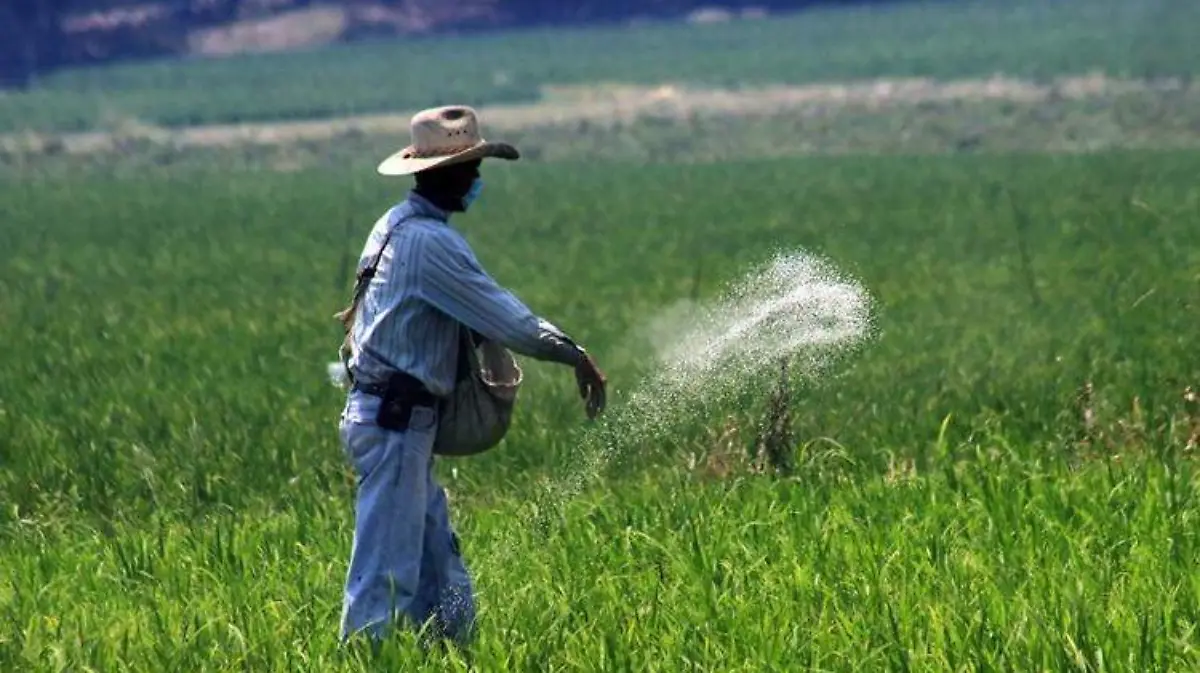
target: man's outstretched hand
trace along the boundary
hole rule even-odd
[[[585,400],[585,409],[589,419],[595,419],[604,409],[606,402],[606,378],[590,355],[585,353],[582,360],[575,366],[575,374],[581,398]]]

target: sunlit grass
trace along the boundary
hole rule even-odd
[[[699,166],[495,165],[479,210],[458,221],[490,272],[589,346],[612,377],[615,410],[653,362],[646,323],[677,302],[707,296],[777,250],[799,247],[824,254],[861,280],[877,300],[878,334],[830,380],[793,390],[797,472],[791,477],[761,476],[738,466],[752,442],[767,394],[717,407],[645,441],[629,443],[542,527],[533,526],[536,488],[571,471],[588,435],[569,371],[524,360],[529,380],[512,434],[494,454],[439,466],[478,586],[482,624],[473,660],[483,670],[1185,670],[1197,666],[1196,496],[1193,458],[1200,420],[1182,395],[1198,382],[1200,231],[1196,155],[1181,152],[1059,157],[829,158]],[[201,173],[0,185],[0,332],[7,354],[0,378],[0,669],[14,670],[368,670],[361,653],[336,647],[342,576],[350,541],[352,484],[334,432],[342,396],[323,379],[339,339],[332,315],[350,291],[346,263],[375,217],[405,186],[363,173],[291,173]],[[406,669],[455,670],[445,654],[422,655],[401,637],[382,657]]]

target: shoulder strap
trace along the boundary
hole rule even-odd
[[[356,313],[362,297],[365,292],[370,280],[374,277],[384,252],[393,234],[403,222],[412,218],[412,213],[400,218],[389,228],[379,249],[370,263],[356,274],[356,282],[350,307],[334,316],[342,321],[345,332],[349,333]]]

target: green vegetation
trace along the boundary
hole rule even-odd
[[[599,428],[587,425],[568,370],[523,359],[528,381],[506,444],[481,458],[438,463],[479,591],[482,626],[474,657],[479,670],[1156,670],[1200,669],[1196,452],[1200,446],[1200,155],[1182,150],[1056,155],[1021,150],[1185,146],[1197,140],[1194,88],[1031,103],[917,103],[882,111],[856,109],[751,117],[648,118],[610,128],[574,123],[504,134],[527,150],[524,163],[491,165],[480,209],[457,220],[490,272],[595,352],[613,381],[610,412]],[[351,264],[373,219],[408,187],[373,174],[379,156],[405,139],[353,134],[323,142],[177,150],[145,140],[93,157],[5,149],[0,172],[0,480],[0,670],[373,671],[362,652],[335,644],[355,483],[336,440],[343,394],[324,378],[340,338],[333,314],[348,298]],[[888,75],[1013,75],[1040,78],[1099,69],[1115,76],[1184,74],[1198,62],[1193,5],[1095,2],[903,6],[712,26],[665,26],[357,45],[304,54],[60,73],[32,94],[0,97],[0,129],[83,129],[126,115],[166,124],[282,118],[534,97],[543,83],[691,81],[730,86]],[[828,377],[778,390],[770,371],[746,393],[683,413],[648,436],[621,432],[631,394],[653,369],[659,319],[687,301],[708,298],[777,251],[800,249],[822,255],[859,279],[874,297],[875,334]],[[464,670],[455,653],[423,656],[402,633],[381,653],[389,670]],[[760,471],[749,458],[768,423],[786,406],[792,435],[775,440],[791,469]],[[581,472],[589,479],[565,502],[544,499]],[[617,442],[597,473],[586,469],[604,437]],[[864,155],[779,158],[805,152]]]
[[[491,455],[439,465],[480,591],[483,628],[475,657],[482,670],[798,670],[1184,670],[1200,664],[1193,641],[1200,610],[1195,452],[1200,411],[1182,395],[1200,382],[1200,187],[1195,153],[1130,153],[1087,156],[831,157],[691,166],[612,164],[495,165],[487,197],[460,222],[490,272],[591,346],[614,380],[613,412],[653,363],[643,335],[648,321],[683,299],[709,296],[778,249],[802,248],[824,255],[861,279],[875,297],[878,334],[830,380],[792,389],[794,475],[754,474],[737,459],[753,444],[770,390],[699,413],[656,436],[622,444],[612,463],[542,529],[529,525],[538,484],[570,473],[590,445],[569,372],[526,360],[528,384],[511,438]],[[126,178],[107,175],[0,184],[0,337],[8,352],[0,382],[0,670],[368,670],[358,655],[335,646],[342,574],[350,540],[351,484],[335,436],[342,395],[323,379],[338,342],[333,314],[349,292],[347,263],[374,217],[404,188],[367,170],[355,172],[231,173],[192,171]],[[401,637],[385,656],[413,671],[418,658]],[[447,670],[441,655],[432,655],[429,670]]]
[[[452,100],[476,104],[536,99],[543,85],[620,81],[646,83],[669,81],[736,87],[744,84],[793,83],[885,76],[978,77],[997,73],[1034,78],[1098,70],[1116,77],[1186,75],[1200,59],[1200,48],[1190,28],[1200,23],[1200,7],[1182,0],[1055,2],[1025,1],[1000,5],[982,2],[909,4],[871,10],[826,10],[770,19],[708,26],[660,25],[563,31],[527,31],[486,37],[417,39],[352,44],[303,53],[249,56],[185,62],[159,62],[55,73],[29,93],[0,96],[0,131],[64,131],[111,127],[132,119],[164,126],[320,117],[353,113],[405,111]]]

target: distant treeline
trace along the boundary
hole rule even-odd
[[[168,57],[188,52],[188,36],[192,31],[317,5],[340,6],[355,16],[376,17],[374,26],[350,26],[345,40],[361,35],[385,33],[466,31],[535,26],[618,22],[637,18],[656,19],[679,17],[707,8],[737,12],[759,9],[769,12],[791,11],[811,6],[895,2],[903,0],[324,0],[38,0],[0,0],[0,88],[27,88],[40,75],[65,67],[133,59]]]

